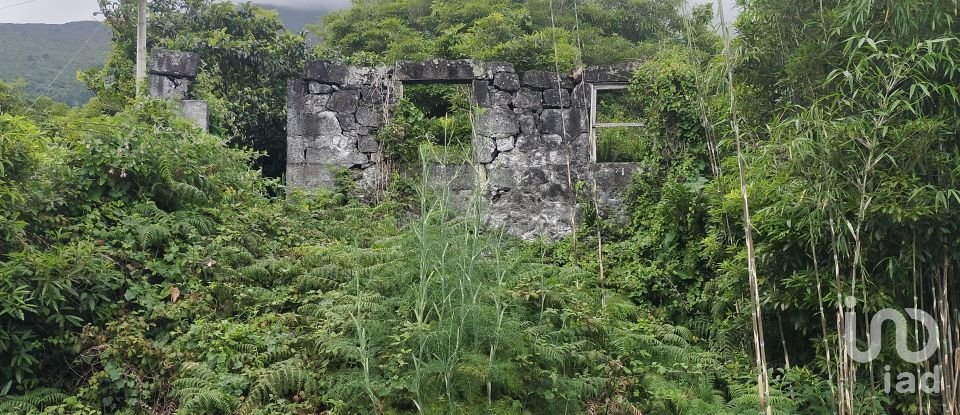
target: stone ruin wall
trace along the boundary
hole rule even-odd
[[[333,61],[317,61],[307,64],[302,78],[290,80],[288,86],[287,185],[304,189],[331,188],[335,185],[334,170],[345,169],[351,172],[359,188],[370,190],[381,188],[386,165],[375,132],[388,121],[391,110],[403,93],[403,83],[463,83],[471,86],[474,110],[473,165],[431,165],[430,178],[433,183],[447,185],[454,205],[467,206],[473,195],[479,195],[485,224],[526,239],[555,239],[570,234],[582,215],[575,189],[578,182],[584,182],[587,200],[596,200],[606,216],[617,215],[621,208],[623,195],[639,165],[632,163],[597,163],[593,161],[590,128],[589,94],[594,84],[626,84],[635,66],[627,65],[587,68],[576,76],[536,70],[518,73],[511,64],[465,60],[434,60],[423,62],[402,62],[393,67],[356,67]],[[593,192],[594,182],[597,190],[596,199]]]
[[[191,121],[203,130],[208,132],[208,106],[206,101],[190,99],[192,87],[198,74],[199,66],[199,56],[193,53],[154,48],[151,52],[148,74],[148,93],[150,97],[174,101],[181,116]]]

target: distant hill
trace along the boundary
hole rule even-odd
[[[293,32],[298,32],[303,31],[306,25],[319,23],[321,17],[335,9],[331,6],[318,5],[311,9],[307,10],[296,8],[287,7],[268,4],[255,3],[257,6],[278,11],[279,16],[287,29]]]
[[[0,80],[8,82],[25,81],[24,90],[29,97],[37,97],[56,77],[61,68],[65,68],[57,81],[51,85],[44,96],[71,105],[80,105],[88,101],[92,94],[75,77],[79,70],[102,66],[110,50],[112,37],[110,29],[97,22],[86,21],[63,24],[20,24],[0,23]],[[264,4],[257,4],[261,7],[277,10],[287,29],[296,32],[303,31],[306,25],[319,22],[320,17],[332,10],[332,6],[318,5],[309,10]],[[83,46],[87,39],[91,39],[71,64],[67,64],[77,51]]]
[[[82,83],[76,80],[76,71],[88,68],[101,66],[106,58],[111,46],[111,33],[108,28],[97,22],[88,21],[55,25],[51,24],[0,24],[0,80],[9,82],[21,80],[26,82],[24,88],[28,96],[36,97],[55,79],[60,71],[64,68],[60,78],[50,86],[45,95],[55,100],[72,105],[78,105],[87,101],[91,96]],[[80,49],[89,38],[89,43],[78,53]],[[76,53],[76,59],[68,65],[70,60]]]

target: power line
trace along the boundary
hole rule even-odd
[[[56,76],[45,88],[37,98],[36,98],[31,106],[35,105],[48,91],[54,83],[56,83],[65,71],[73,62],[86,47],[94,37],[99,31],[102,24],[97,24],[95,29],[83,44],[80,48],[79,47],[69,60],[61,69]]]
[[[27,0],[22,2],[0,7],[0,10],[2,10],[18,6],[23,5],[37,1],[38,0]]]

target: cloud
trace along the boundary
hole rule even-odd
[[[17,4],[26,0],[0,0],[0,8],[10,6],[0,11],[0,23],[45,23],[58,24],[76,21],[103,20],[93,14],[99,11],[97,0],[34,0],[27,3]],[[293,8],[307,11],[320,10],[330,10],[348,7],[352,4],[350,0],[254,0],[255,3],[260,3]],[[234,0],[238,3],[242,1]]]
[[[345,8],[351,6],[351,0],[275,0],[255,0],[254,3],[259,3],[294,8],[304,10],[327,10]]]
[[[96,0],[35,0],[28,3],[16,4],[21,1],[5,0],[0,0],[0,7],[13,6],[0,10],[0,22],[9,23],[63,23],[76,21],[102,20],[93,16],[99,9]]]

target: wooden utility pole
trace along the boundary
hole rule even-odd
[[[146,28],[147,24],[146,17],[146,10],[147,0],[139,0],[137,26],[137,39],[136,62],[136,72],[135,76],[136,84],[136,94],[139,99],[141,93],[141,88],[146,75],[146,41],[147,33]]]

